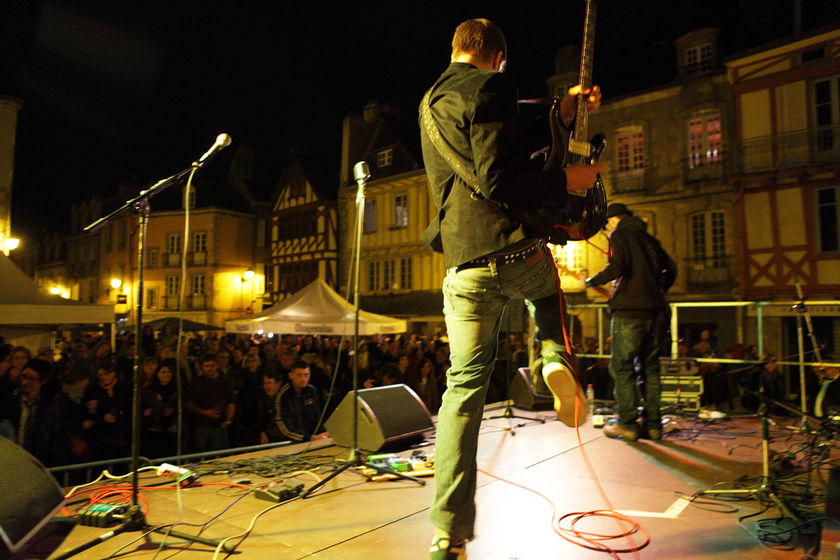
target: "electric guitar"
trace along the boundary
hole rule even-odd
[[[549,115],[552,146],[542,170],[554,169],[577,163],[596,164],[606,145],[606,138],[601,134],[596,135],[589,141],[583,140],[588,136],[589,113],[587,106],[587,94],[582,94],[577,97],[577,105],[573,131],[568,131],[562,123],[560,108],[561,99],[555,96]],[[606,222],[607,199],[602,179],[599,175],[593,188],[581,191],[569,190],[565,210],[565,220],[555,220],[554,223],[565,223],[569,230],[568,240],[577,240],[588,239],[600,231]],[[584,32],[581,53],[579,82],[585,92],[592,88],[592,73],[596,8],[596,0],[586,0]],[[547,209],[542,216],[551,211]]]

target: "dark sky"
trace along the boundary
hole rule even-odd
[[[413,114],[424,91],[448,63],[450,37],[456,24],[469,17],[487,17],[503,27],[509,42],[509,67],[524,97],[544,96],[544,79],[553,72],[555,49],[580,42],[584,2],[572,0],[528,4],[516,2],[349,2],[334,6],[318,2],[272,2],[258,8],[250,2],[217,3],[5,0],[0,32],[0,94],[18,97],[26,103],[19,116],[13,197],[13,229],[18,234],[69,228],[68,206],[94,194],[111,195],[119,182],[130,181],[139,188],[190,165],[224,131],[231,135],[234,143],[201,173],[222,175],[236,149],[244,144],[256,150],[256,196],[267,201],[290,147],[317,154],[337,173],[342,118],[375,98],[395,103]],[[793,0],[694,0],[637,2],[601,0],[596,35],[595,81],[603,86],[606,97],[667,81],[673,62],[672,39],[704,24],[722,26],[725,53],[790,32]],[[838,19],[836,0],[803,0],[805,27]]]

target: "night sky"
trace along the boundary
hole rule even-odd
[[[448,63],[451,35],[458,22],[471,17],[488,17],[505,30],[509,46],[509,71],[519,85],[521,97],[545,96],[544,80],[553,72],[555,49],[580,42],[584,2],[576,0],[531,3],[507,2],[434,3],[354,2],[332,7],[325,3],[278,1],[250,8],[237,3],[150,2],[80,2],[5,0],[0,28],[0,93],[22,99],[26,105],[19,114],[13,197],[13,233],[37,238],[37,232],[69,229],[68,206],[95,194],[113,195],[118,183],[130,182],[139,189],[196,161],[222,131],[231,134],[233,143],[201,172],[207,177],[222,177],[237,147],[246,144],[256,151],[256,197],[267,202],[290,148],[316,155],[337,177],[342,119],[372,99],[389,101],[413,115],[424,91]],[[673,38],[707,24],[721,27],[724,54],[782,36],[792,31],[791,0],[663,1],[644,2],[601,0],[596,34],[595,80],[608,96],[650,87],[673,79]],[[804,0],[804,28],[840,19],[836,0]]]

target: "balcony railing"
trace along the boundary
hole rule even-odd
[[[733,262],[730,256],[713,256],[685,259],[685,265],[687,276],[687,286],[689,290],[698,291],[723,290],[735,288],[737,283],[734,271],[732,267]]]
[[[739,147],[741,171],[748,173],[792,168],[810,165],[817,165],[840,162],[840,125],[835,125],[754,138],[742,141]]]

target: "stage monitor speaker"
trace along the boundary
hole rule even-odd
[[[63,493],[55,480],[40,462],[22,448],[4,437],[0,437],[0,558],[5,558],[25,549],[30,539],[55,515],[59,512],[64,502]]]
[[[358,436],[357,443],[359,449],[375,452],[386,446],[391,447],[395,444],[422,439],[423,433],[433,428],[432,417],[421,399],[407,386],[403,384],[392,385],[358,390]],[[344,398],[324,425],[335,444],[348,447],[353,447],[353,392],[351,391]]]
[[[530,374],[530,368],[524,367],[518,369],[514,375],[510,385],[510,395],[514,403],[514,407],[530,410],[547,410],[553,408],[553,397],[542,395],[535,393]]]

